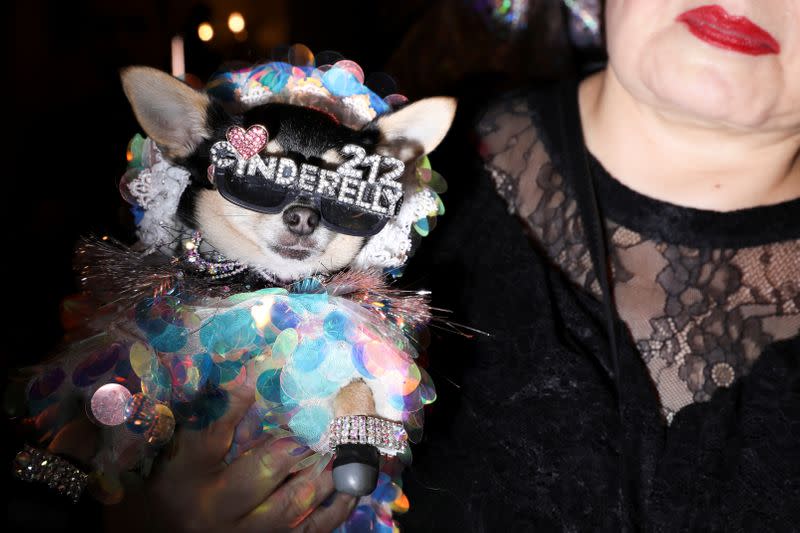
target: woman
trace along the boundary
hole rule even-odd
[[[440,385],[439,411],[428,421],[428,445],[415,449],[416,463],[405,484],[413,507],[404,524],[411,530],[562,531],[678,530],[683,531],[790,531],[800,528],[800,152],[800,0],[724,0],[712,6],[695,0],[608,0],[606,8],[608,67],[580,82],[540,91],[522,91],[497,101],[478,124],[488,177],[475,181],[468,203],[450,208],[433,261],[443,264],[441,286],[452,287],[449,300],[436,303],[460,311],[464,321],[493,335],[457,343],[449,359],[437,348],[432,374]],[[427,282],[441,296],[436,278]]]

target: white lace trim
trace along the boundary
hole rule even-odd
[[[417,221],[437,210],[437,202],[430,189],[425,188],[415,193],[405,200],[396,216],[390,220],[380,232],[371,238],[356,258],[355,267],[365,269],[374,267],[385,268],[395,268],[403,265],[407,260],[412,247],[411,233],[413,224]]]
[[[181,197],[190,180],[190,173],[184,168],[172,165],[165,160],[157,146],[150,139],[146,139],[143,151],[149,150],[150,156],[156,162],[144,169],[132,180],[127,185],[128,191],[145,213],[137,226],[136,235],[144,245],[149,248],[160,247],[174,240],[174,231],[169,230],[178,226],[175,217]]]

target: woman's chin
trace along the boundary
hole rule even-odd
[[[775,91],[764,91],[764,79],[769,79],[769,68],[765,65],[756,69],[746,68],[734,61],[720,62],[710,57],[689,57],[682,63],[666,57],[663,61],[654,60],[646,67],[647,73],[642,79],[647,94],[643,95],[654,107],[678,118],[683,117],[693,122],[706,123],[710,127],[721,127],[746,130],[768,128],[774,117],[774,107],[780,95],[777,88],[782,87],[784,83],[780,80],[769,86],[776,87]]]

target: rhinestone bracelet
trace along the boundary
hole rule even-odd
[[[367,444],[376,446],[382,455],[393,456],[406,452],[407,448],[408,435],[402,423],[366,415],[350,415],[337,417],[331,421],[328,431],[328,442],[330,451],[334,451],[339,444]]]
[[[73,503],[77,502],[87,483],[88,475],[64,459],[48,452],[25,445],[24,449],[16,454],[13,466],[14,475],[21,480],[32,482],[42,482],[59,493],[72,499]]]

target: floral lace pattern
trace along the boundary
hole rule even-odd
[[[734,246],[710,244],[700,236],[675,231],[671,242],[638,228],[634,217],[621,222],[606,209],[612,203],[619,205],[644,198],[609,177],[598,161],[593,161],[601,206],[605,214],[611,253],[614,293],[618,311],[643,358],[658,392],[664,414],[668,421],[686,404],[708,401],[718,388],[731,386],[738,377],[747,374],[766,345],[798,335],[800,327],[800,238],[771,242],[767,231],[759,245]],[[600,292],[575,200],[569,186],[557,170],[560,154],[549,154],[537,123],[537,114],[525,96],[503,100],[486,112],[478,126],[485,166],[510,210],[522,219],[534,242],[571,281],[600,298]],[[690,218],[697,210],[669,205],[672,212]]]

